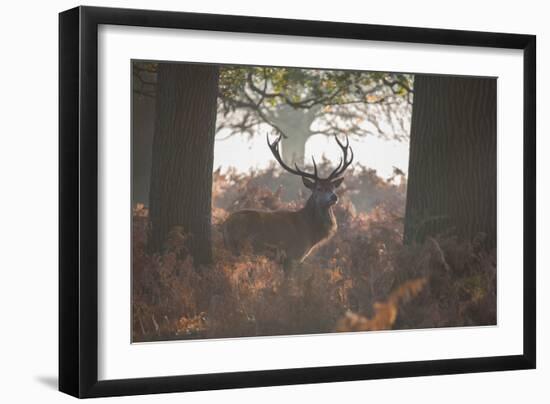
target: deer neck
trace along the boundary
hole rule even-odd
[[[301,211],[305,218],[311,233],[313,239],[316,241],[323,239],[331,235],[336,229],[337,225],[332,206],[320,207],[316,204],[312,197],[310,197]]]

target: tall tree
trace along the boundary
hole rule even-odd
[[[247,133],[251,136],[257,132],[260,124],[269,125],[282,134],[282,157],[289,164],[302,163],[304,159],[305,145],[309,137],[319,134],[332,135],[342,133],[358,136],[373,135],[401,140],[408,137],[413,79],[411,74],[268,67],[223,66],[220,78],[220,95],[218,129],[233,134]]]
[[[303,162],[305,145],[310,136],[319,134],[332,135],[344,132],[349,135],[358,136],[372,135],[400,140],[408,138],[413,87],[413,76],[409,74],[277,67],[262,67],[226,65],[220,68],[217,132],[223,132],[223,136],[248,134],[253,137],[258,131],[260,125],[269,125],[284,136],[281,144],[283,159],[290,164]],[[147,98],[154,98],[156,82],[156,63],[138,62],[133,64],[134,94],[139,95],[138,101]]]
[[[496,244],[496,194],[497,190],[496,143],[496,79],[421,75],[416,75],[414,85],[415,89],[410,138],[409,179],[408,183],[405,226],[405,242],[421,241],[428,236],[448,231],[464,239],[472,239],[485,233],[485,246],[493,248]]]
[[[157,76],[156,113],[152,155],[151,183],[149,201],[151,230],[148,243],[151,251],[160,251],[170,231],[176,226],[181,226],[184,232],[189,235],[188,246],[196,264],[207,264],[212,260],[211,243],[211,197],[214,143],[219,71],[217,66],[193,64],[160,63],[158,67]]]

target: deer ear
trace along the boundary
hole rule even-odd
[[[335,188],[338,188],[342,183],[344,179],[344,177],[340,177],[332,180],[331,183]]]
[[[315,185],[315,182],[312,180],[306,177],[302,177],[303,183],[308,189],[313,189]]]

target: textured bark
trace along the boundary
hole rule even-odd
[[[151,230],[149,238],[149,247],[151,251],[160,251],[170,230],[175,226],[181,226],[186,234],[190,236],[188,247],[196,263],[201,264],[209,263],[212,257],[211,248],[211,198],[213,158],[218,80],[218,68],[214,66],[183,64],[171,64],[163,63],[158,66],[158,85],[156,101],[156,113],[155,132],[153,142],[150,196],[150,212]]]
[[[482,233],[486,235],[485,246],[491,248],[496,245],[496,194],[497,190],[496,143],[496,79],[484,78],[467,78],[420,75],[415,77],[413,110],[411,127],[409,173],[407,196],[405,228],[405,242],[422,241],[428,236],[446,232],[458,235],[461,239],[470,240],[477,237]]]
[[[151,157],[154,130],[155,114],[155,98],[141,96],[133,94],[132,117],[132,160],[134,163],[132,169],[132,192],[133,206],[139,203],[147,205],[149,196],[152,156]]]

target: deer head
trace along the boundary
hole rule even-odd
[[[345,144],[341,142],[337,136],[334,137],[343,154],[337,167],[332,171],[328,177],[324,178],[319,177],[315,160],[312,156],[313,167],[314,173],[309,173],[304,171],[295,164],[295,168],[291,168],[282,160],[279,150],[279,144],[283,135],[281,135],[275,140],[271,144],[267,135],[267,143],[273,155],[280,165],[287,171],[295,175],[301,176],[303,182],[306,187],[312,191],[310,200],[317,209],[328,209],[338,201],[338,197],[334,191],[342,184],[344,178],[343,173],[353,161],[353,151],[349,145],[349,141],[347,135]]]
[[[276,160],[287,171],[302,178],[304,185],[313,192],[304,207],[296,211],[283,210],[273,211],[263,211],[247,209],[232,213],[223,224],[224,243],[237,255],[244,250],[247,246],[251,246],[256,253],[271,256],[275,250],[277,257],[283,257],[285,270],[289,268],[294,261],[303,261],[319,246],[331,238],[337,230],[336,219],[331,207],[339,200],[334,190],[343,183],[343,173],[353,160],[353,152],[346,137],[345,145],[335,136],[336,141],[343,153],[341,160],[335,169],[325,178],[319,178],[316,162],[313,157],[313,174],[300,169],[296,164],[294,168],[288,166],[281,158],[279,151],[280,135],[272,144],[267,135],[267,143]]]

